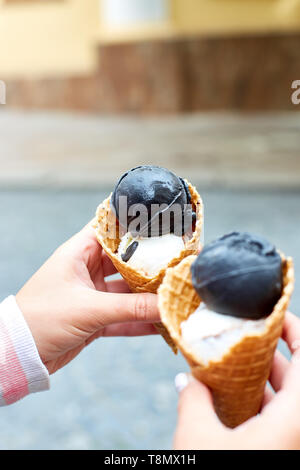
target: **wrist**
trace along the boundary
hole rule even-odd
[[[47,370],[41,360],[32,335],[30,330],[18,305],[14,296],[10,296],[0,304],[0,330],[2,351],[1,358],[2,366],[0,370],[0,382],[2,395],[0,403],[3,405],[12,403],[27,395],[27,394],[49,389],[49,375]]]

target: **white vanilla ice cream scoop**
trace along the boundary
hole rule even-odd
[[[158,237],[144,238],[140,237],[134,239],[130,233],[126,233],[122,238],[118,250],[118,254],[121,258],[125,253],[130,244],[135,241],[138,242],[137,247],[127,263],[132,268],[141,272],[148,277],[155,277],[161,269],[165,268],[172,259],[178,257],[180,253],[184,248],[184,243],[182,238],[173,234],[168,234]]]
[[[204,365],[208,364],[210,360],[219,361],[228,350],[246,336],[254,335],[264,331],[266,319],[254,320],[250,320],[243,318],[239,318],[218,313],[208,309],[204,303],[201,303],[194,313],[189,316],[187,320],[181,323],[182,340],[189,345],[195,354]]]

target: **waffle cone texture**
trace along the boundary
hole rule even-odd
[[[185,240],[185,246],[178,257],[174,258],[171,262],[154,277],[147,277],[140,271],[136,270],[131,267],[118,256],[118,249],[122,236],[121,229],[118,224],[115,214],[111,206],[111,195],[101,203],[97,209],[94,225],[96,232],[96,236],[98,241],[128,285],[132,292],[139,293],[147,292],[156,293],[164,278],[166,269],[177,265],[183,259],[193,254],[197,254],[200,248],[200,241],[203,223],[203,204],[200,196],[197,191],[191,184],[187,182],[190,192],[193,209],[196,213],[196,221],[195,228],[190,238]],[[162,323],[156,323],[155,325],[158,331],[163,337],[176,354],[177,347]]]
[[[164,280],[158,291],[159,297],[159,308],[162,320],[172,339],[189,363],[191,371],[194,377],[208,386],[211,390],[215,409],[218,416],[223,423],[230,428],[234,428],[255,415],[259,412],[263,399],[265,386],[269,376],[275,350],[282,331],[284,318],[294,286],[294,275],[293,262],[291,258],[285,259],[282,255],[283,261],[283,292],[272,313],[267,317],[264,331],[259,333],[250,333],[229,349],[219,361],[210,360],[208,365],[201,363],[201,359],[194,354],[189,345],[184,342],[181,337],[181,323],[189,317],[197,308],[201,301],[192,284],[190,266],[197,256],[189,256],[175,267],[167,270]]]

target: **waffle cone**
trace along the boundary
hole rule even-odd
[[[189,345],[182,341],[180,323],[196,310],[201,301],[192,285],[190,267],[196,256],[189,256],[174,268],[168,269],[163,282],[159,289],[159,307],[162,321],[174,342],[181,351],[189,364],[194,377],[205,384],[211,389],[216,412],[222,422],[227,426],[232,428],[239,425],[259,412],[262,402],[265,386],[269,376],[273,357],[278,341],[281,335],[284,317],[293,290],[294,280],[294,272],[292,258],[283,259],[283,292],[271,315],[267,317],[265,331],[258,333],[250,333],[227,351],[219,361],[211,361],[206,365],[202,364],[200,359],[194,354]]]
[[[197,191],[192,185],[188,183],[192,204],[197,216],[195,228],[190,237],[185,239],[185,246],[177,258],[175,258],[163,269],[154,277],[147,277],[141,272],[130,267],[127,263],[122,261],[117,253],[122,234],[116,218],[115,214],[110,205],[111,195],[100,204],[97,210],[94,225],[96,232],[97,239],[106,253],[112,261],[114,265],[129,286],[132,292],[140,293],[145,292],[156,293],[163,280],[167,268],[177,265],[181,260],[190,255],[198,253],[200,248],[200,243],[203,221],[203,204],[200,196]],[[168,331],[162,323],[154,323],[157,329],[176,354],[177,352],[177,347],[169,335]]]

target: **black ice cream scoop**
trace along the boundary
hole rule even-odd
[[[283,287],[282,272],[282,259],[275,247],[262,237],[248,233],[233,232],[220,238],[204,247],[191,267],[192,281],[194,287],[200,297],[210,309],[222,314],[251,319],[260,319],[271,314],[275,305],[281,296]]]
[[[120,224],[127,232],[130,231],[134,237],[138,235],[145,237],[160,236],[169,233],[173,233],[181,237],[191,226],[196,214],[193,214],[191,204],[191,197],[188,186],[184,180],[167,169],[156,166],[149,166],[145,165],[134,168],[124,174],[118,182],[113,192],[111,200],[112,205]]]

